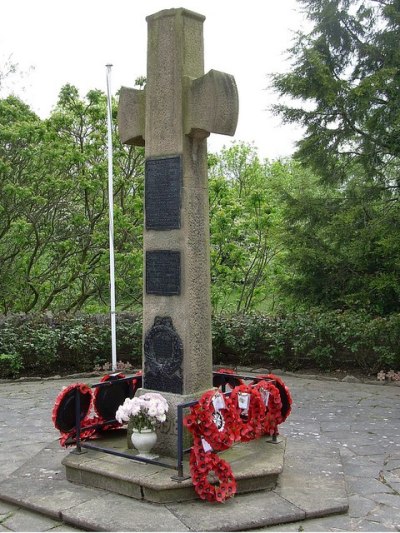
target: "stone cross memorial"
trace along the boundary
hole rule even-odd
[[[214,70],[204,73],[203,28],[204,16],[179,7],[161,11],[148,17],[147,81],[144,90],[123,87],[120,92],[118,120],[120,138],[123,143],[145,147],[144,295],[143,300],[143,390],[160,391],[170,403],[170,412],[159,445],[164,454],[176,456],[176,405],[198,397],[212,386],[211,307],[210,300],[209,221],[207,174],[207,138],[210,133],[234,135],[238,117],[238,92],[233,76]]]

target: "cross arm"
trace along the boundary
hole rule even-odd
[[[121,87],[119,98],[118,119],[118,129],[121,142],[125,144],[140,146],[145,146],[145,90],[139,90],[126,87]]]
[[[218,133],[233,136],[236,130],[238,119],[239,102],[238,101],[238,92],[235,80],[233,76],[229,74],[215,70],[210,70],[208,73],[196,79],[187,79],[188,90],[187,91],[187,110],[185,116],[185,133],[194,137],[201,138],[205,138],[211,133]]]

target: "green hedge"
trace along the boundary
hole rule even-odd
[[[110,360],[111,344],[110,317],[103,315],[84,315],[74,316],[60,315],[56,316],[44,315],[14,315],[9,317],[4,317],[0,322],[0,377],[14,377],[18,375],[39,375],[43,376],[79,372],[92,371],[96,365],[101,365]],[[141,318],[132,314],[124,313],[118,315],[117,324],[117,351],[119,359],[129,362],[134,366],[141,366]]]
[[[369,372],[375,372],[381,369],[395,368],[400,369],[400,314],[395,314],[384,317],[371,317],[367,313],[334,311],[301,313],[271,317],[263,315],[237,316],[214,316],[213,327],[213,340],[214,356],[232,364],[273,366],[293,370],[314,367],[326,370],[332,370],[337,368],[348,369],[356,369]]]
[[[311,312],[272,317],[261,315],[219,315],[213,317],[213,355],[215,363],[252,366],[277,367],[293,370],[315,367],[327,370],[339,368],[375,372],[381,369],[400,369],[400,314],[374,318],[365,313],[345,312]],[[0,377],[16,377],[22,375],[47,375],[91,371],[96,366],[110,361],[111,346],[109,317],[104,315],[55,316],[45,315],[14,315],[0,318]],[[141,366],[141,318],[135,314],[123,313],[117,316],[117,349],[118,359],[137,367]]]

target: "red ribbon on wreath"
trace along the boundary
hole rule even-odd
[[[85,427],[94,425],[100,423],[100,419],[95,417],[91,418],[87,418],[82,421],[81,422],[80,440],[84,440],[92,438],[96,438],[96,434],[97,430],[96,427],[90,427],[89,429],[85,429]],[[59,439],[60,445],[64,447],[72,446],[76,444],[76,428],[73,428],[70,432],[66,433],[61,432],[61,436]]]

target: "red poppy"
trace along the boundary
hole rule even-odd
[[[273,380],[276,387],[279,391],[280,398],[275,400],[276,405],[280,404],[280,411],[277,417],[277,424],[283,423],[291,413],[292,402],[292,398],[290,392],[288,388],[281,378],[273,374],[267,374],[256,376],[259,378],[263,378],[266,380]]]

